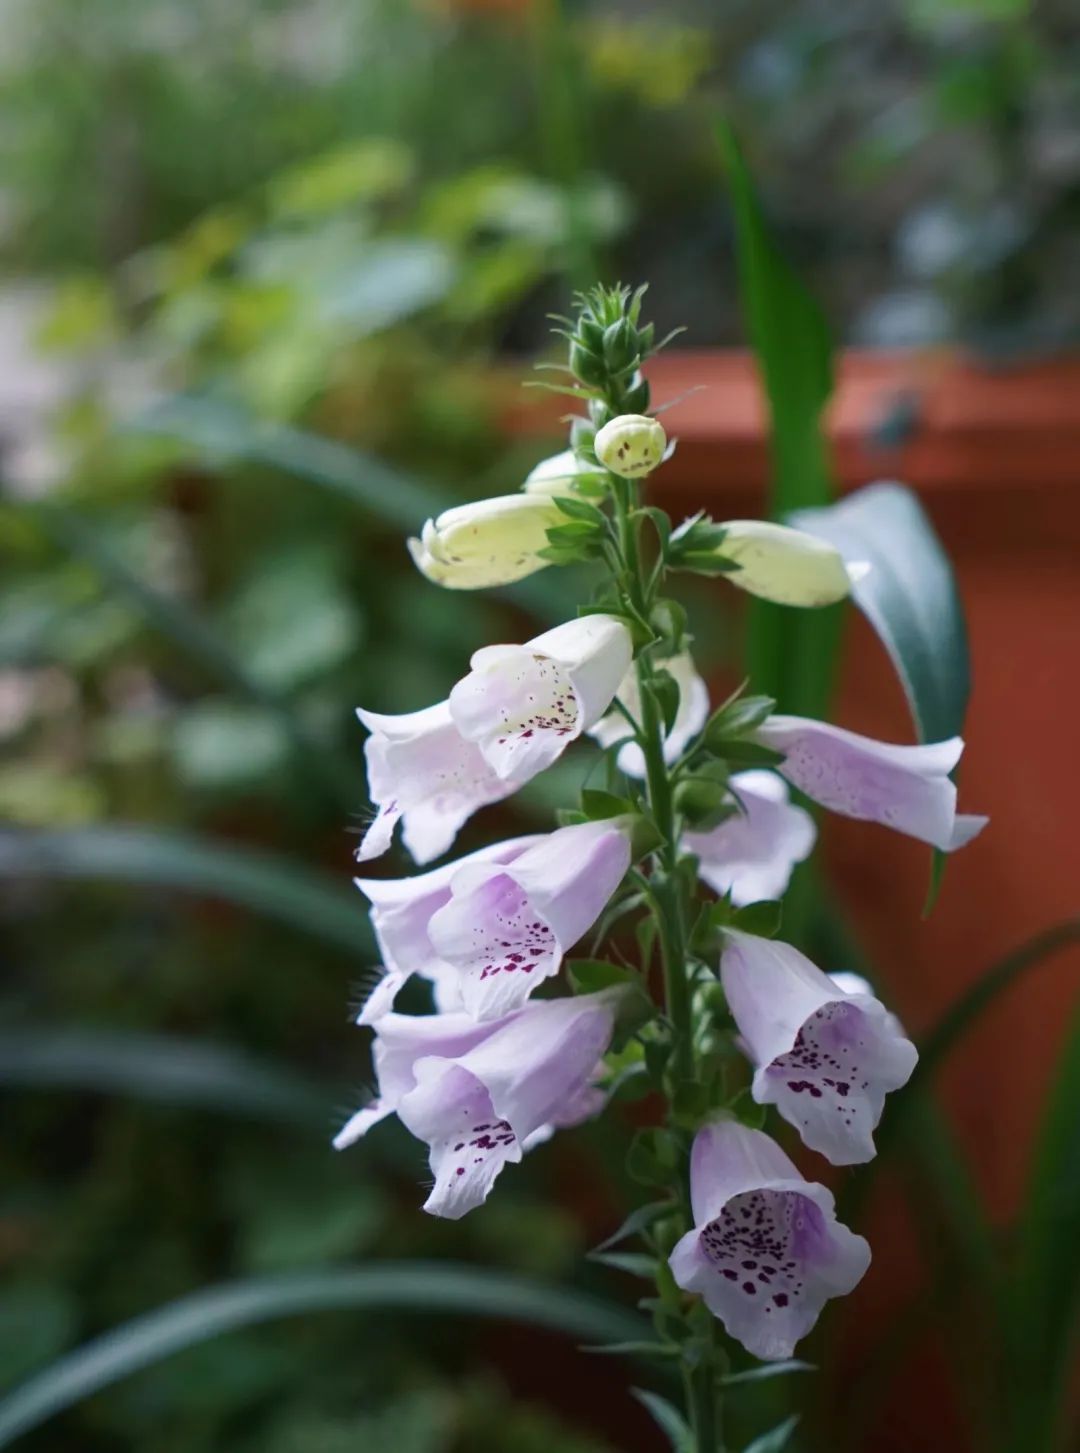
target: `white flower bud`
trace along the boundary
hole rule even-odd
[[[801,607],[823,607],[839,601],[850,594],[851,585],[869,569],[864,565],[848,566],[837,548],[820,538],[790,527],[762,520],[735,520],[721,523],[724,534],[717,553],[740,567],[724,577],[731,583],[758,597],[780,604]]]
[[[519,494],[488,499],[449,509],[425,524],[420,539],[409,539],[408,548],[416,566],[429,580],[451,589],[476,589],[509,584],[545,567],[549,562],[538,555],[547,545],[547,531],[566,520],[550,497],[540,494]]]
[[[658,421],[645,415],[630,414],[617,417],[602,427],[595,436],[594,447],[597,458],[610,471],[624,478],[640,478],[652,472],[662,461],[667,443],[665,431]]]
[[[541,461],[531,470],[524,483],[523,489],[526,493],[553,496],[572,494],[577,488],[580,481],[592,479],[602,482],[604,477],[577,456],[571,448]]]

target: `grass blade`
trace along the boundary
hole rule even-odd
[[[231,1047],[165,1034],[123,1032],[85,1028],[53,1028],[25,1025],[0,1030],[0,1086],[28,1089],[72,1089],[97,1093],[128,1094],[173,1105],[200,1106],[254,1119],[295,1125],[309,1131],[324,1129],[332,1119],[334,1096],[290,1073]]]
[[[58,830],[0,829],[0,879],[63,879],[119,882],[181,890],[231,902],[274,919],[357,957],[374,952],[373,936],[359,896],[286,859],[224,843],[214,843],[195,836],[114,825]]]
[[[175,596],[164,594],[146,583],[114,552],[90,522],[71,509],[52,503],[34,507],[34,516],[57,543],[93,567],[107,585],[134,605],[147,622],[205,668],[227,687],[264,708],[277,719],[293,747],[298,766],[337,802],[355,803],[362,790],[359,769],[339,756],[326,742],[310,736],[289,705],[256,681],[217,633]]]
[[[643,1340],[649,1326],[636,1314],[586,1295],[471,1266],[416,1261],[407,1263],[384,1262],[361,1268],[346,1267],[232,1283],[200,1291],[137,1318],[89,1342],[25,1382],[0,1403],[0,1448],[85,1398],[180,1351],[233,1330],[279,1318],[334,1311],[416,1312],[489,1317],[538,1326],[581,1339]]]

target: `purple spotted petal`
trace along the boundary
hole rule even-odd
[[[837,1165],[863,1163],[875,1155],[873,1132],[881,1118],[886,1094],[906,1084],[917,1062],[917,1052],[895,1019],[875,997],[864,993],[848,994],[791,945],[727,929],[720,976],[744,1045],[756,1068],[751,1092],[758,1103],[775,1104],[782,1116],[798,1130],[804,1142]]]
[[[461,735],[476,745],[499,778],[531,776],[548,766],[607,709],[632,659],[631,635],[621,621],[605,615],[592,615],[563,624],[521,646],[502,645],[483,648],[472,657],[470,674],[455,686],[449,698],[450,711]]]
[[[396,821],[402,819],[404,843],[417,863],[426,864],[449,849],[461,827],[478,808],[511,795],[521,783],[516,778],[500,779],[487,764],[476,746],[460,737],[445,702],[418,712],[393,717],[359,710],[358,715],[371,734],[365,745],[369,795],[379,811],[355,854],[362,862],[381,855],[389,846]]]
[[[948,774],[956,767],[964,747],[961,738],[920,746],[901,746],[884,743],[815,720],[780,715],[771,717],[755,734],[757,742],[785,755],[777,770],[812,800],[840,815],[877,822],[949,852],[965,845],[986,825],[986,817],[956,815],[957,791]]]
[[[497,843],[457,861],[425,873],[397,879],[354,879],[355,884],[371,902],[371,920],[386,972],[365,1003],[357,1023],[369,1026],[391,1008],[398,991],[412,974],[417,973],[435,983],[441,1000],[445,1000],[445,989],[457,983],[457,971],[439,958],[427,931],[432,915],[451,900],[451,880],[466,864],[479,863],[509,864],[542,839],[538,834]]]
[[[497,1017],[521,1005],[543,979],[557,973],[565,953],[596,922],[630,865],[630,848],[625,825],[615,820],[570,826],[549,834],[506,866],[470,862],[452,879],[450,900],[431,917],[429,935],[439,958],[459,970],[463,1003],[468,1011],[482,1020]]]
[[[811,816],[803,809],[790,803],[786,784],[772,772],[752,770],[734,775],[729,782],[743,810],[709,832],[684,834],[685,846],[699,858],[699,875],[719,895],[729,894],[737,906],[781,897],[786,890],[795,864],[806,859],[813,847],[817,833]]]
[[[378,1120],[395,1111],[413,1135],[428,1142],[435,1185],[424,1209],[453,1220],[484,1200],[504,1164],[519,1160],[523,1152],[547,1138],[555,1127],[576,1124],[600,1110],[604,1097],[592,1087],[613,1031],[618,996],[610,991],[598,994],[532,1003],[498,1022],[478,1023],[461,1014],[416,1017],[388,1014],[377,1022],[374,1057],[379,1086],[377,1099],[352,1118],[334,1141],[338,1149],[352,1143]]]
[[[790,1358],[798,1341],[811,1330],[827,1299],[850,1292],[865,1273],[871,1259],[868,1243],[835,1220],[833,1196],[821,1185],[805,1181],[787,1157],[764,1133],[727,1120],[701,1129],[695,1139],[692,1156],[691,1183],[695,1225],[676,1245],[669,1262],[678,1286],[701,1295],[709,1308],[753,1355],[768,1361]]]

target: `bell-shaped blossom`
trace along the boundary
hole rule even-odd
[[[693,517],[673,532],[672,543],[690,551],[687,563],[704,565],[709,556],[736,565],[724,577],[732,584],[756,596],[778,604],[806,608],[824,607],[848,597],[853,584],[870,569],[866,564],[847,564],[838,550],[828,542],[800,530],[764,520],[732,520],[703,526],[700,517]],[[694,550],[692,542],[703,539],[703,550]],[[721,532],[715,544],[705,542],[709,536]]]
[[[825,1187],[805,1180],[785,1153],[764,1133],[728,1120],[702,1128],[694,1139],[691,1162],[691,1192],[694,1226],[677,1244],[669,1260],[675,1280],[682,1289],[700,1294],[710,1310],[751,1354],[766,1361],[790,1358],[798,1341],[810,1331],[827,1300],[849,1293],[860,1281],[870,1263],[870,1245],[836,1220],[833,1197]]]
[[[595,613],[565,623],[521,645],[493,645],[477,651],[471,659],[471,672],[452,689],[449,700],[451,715],[460,734],[478,747],[486,761],[499,778],[534,774],[549,766],[582,731],[592,728],[609,706],[632,661],[632,636],[620,619]]]
[[[459,970],[441,960],[431,942],[427,929],[432,915],[451,900],[451,880],[467,864],[478,863],[509,864],[544,838],[537,834],[490,845],[465,858],[443,865],[429,872],[396,879],[354,879],[355,884],[371,902],[371,922],[382,957],[384,973],[365,1002],[356,1022],[362,1026],[371,1025],[389,1011],[400,988],[416,972],[434,985],[436,1007],[442,1012],[462,1008]]]
[[[630,823],[622,818],[566,826],[551,833],[506,864],[467,860],[450,879],[450,900],[430,917],[427,933],[439,959],[459,971],[463,1007],[476,1019],[493,1019],[521,1005],[542,980],[558,972],[565,953],[594,925],[631,864]]]
[[[450,509],[425,523],[419,540],[410,538],[407,545],[416,567],[432,582],[452,589],[476,589],[510,584],[544,568],[549,562],[538,553],[547,547],[547,531],[567,520],[550,497],[543,494],[520,494],[486,499]]]
[[[339,1149],[351,1144],[385,1116],[395,1112],[411,1133],[428,1143],[434,1186],[423,1209],[442,1218],[457,1219],[484,1201],[504,1164],[520,1161],[524,1152],[547,1137],[553,1128],[574,1125],[598,1112],[605,1097],[592,1086],[613,1033],[619,993],[611,990],[581,997],[532,1002],[501,1020],[479,1024],[462,1013],[417,1017],[389,1014],[378,1020],[373,1056],[378,1079],[378,1097],[349,1121],[333,1142]]]
[[[709,699],[706,684],[699,674],[689,652],[682,652],[656,664],[674,678],[679,690],[679,705],[674,721],[664,740],[664,756],[667,763],[675,762],[684,752],[692,739],[703,729],[709,713]],[[632,728],[622,712],[613,710],[600,718],[588,732],[604,749],[624,740],[616,762],[621,770],[629,776],[645,778],[644,755],[636,741],[624,739],[632,738]],[[636,673],[630,669],[615,694],[634,720],[640,721],[641,699]]]
[[[780,898],[787,888],[794,866],[809,856],[816,838],[816,828],[809,813],[790,802],[786,784],[771,771],[751,770],[732,775],[729,783],[741,810],[710,831],[685,833],[683,842],[699,859],[699,876],[719,895],[729,894],[735,906]]]
[[[781,1115],[797,1129],[804,1143],[837,1165],[861,1164],[874,1156],[873,1131],[881,1119],[886,1093],[902,1087],[910,1077],[918,1060],[916,1048],[904,1035],[896,1018],[870,993],[847,994],[792,945],[727,928],[721,962],[721,977],[727,1001],[745,1048],[755,1066],[751,1093],[758,1104],[775,1104]]]
[[[964,846],[978,834],[989,820],[984,816],[957,815],[957,788],[948,775],[959,761],[964,743],[959,737],[927,745],[896,745],[883,743],[817,720],[775,714],[754,732],[755,740],[785,756],[776,769],[814,801],[843,816],[880,823],[948,852]]]
[[[664,459],[667,443],[665,431],[659,421],[647,415],[628,414],[618,416],[604,425],[596,434],[593,447],[598,461],[607,469],[623,478],[640,478],[652,472]]]
[[[365,746],[369,794],[378,809],[355,854],[361,862],[376,858],[389,848],[396,822],[402,819],[404,843],[417,863],[426,864],[449,849],[462,825],[478,808],[510,796],[522,783],[517,777],[501,778],[488,765],[478,748],[459,734],[446,701],[419,711],[400,715],[388,715],[359,710],[357,715],[370,734]]]
[[[537,463],[527,476],[522,487],[526,493],[553,496],[571,496],[584,484],[604,485],[605,473],[578,457],[573,449],[568,449]]]

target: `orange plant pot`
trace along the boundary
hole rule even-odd
[[[989,965],[1043,927],[1080,914],[1080,768],[1075,747],[1080,716],[1080,360],[1069,360],[1016,371],[987,371],[952,354],[918,355],[844,354],[828,421],[839,487],[844,492],[882,478],[899,479],[917,490],[955,566],[969,624],[974,688],[967,725],[961,796],[963,808],[991,815],[985,834],[951,861],[938,907],[927,922],[920,915],[929,867],[925,848],[871,826],[832,818],[823,825],[830,876],[897,1012],[916,1036],[922,1035]],[[1040,1115],[1080,987],[1080,950],[1070,950],[1034,972],[990,1009],[943,1069],[940,1090],[994,1220],[1008,1225],[1019,1206]],[[679,449],[655,483],[674,516],[704,508],[719,519],[764,513],[769,466],[765,408],[753,359],[744,352],[667,352],[649,366],[654,404],[684,397],[662,416]],[[851,623],[834,719],[857,731],[898,742],[913,739],[908,711],[885,654],[860,616]],[[860,1300],[874,1322],[905,1294],[894,1269],[879,1265]],[[938,1447],[937,1434],[916,1409],[899,1420],[919,1447]],[[517,413],[513,426],[552,433],[559,407]],[[888,1438],[870,1447],[902,1446]]]

